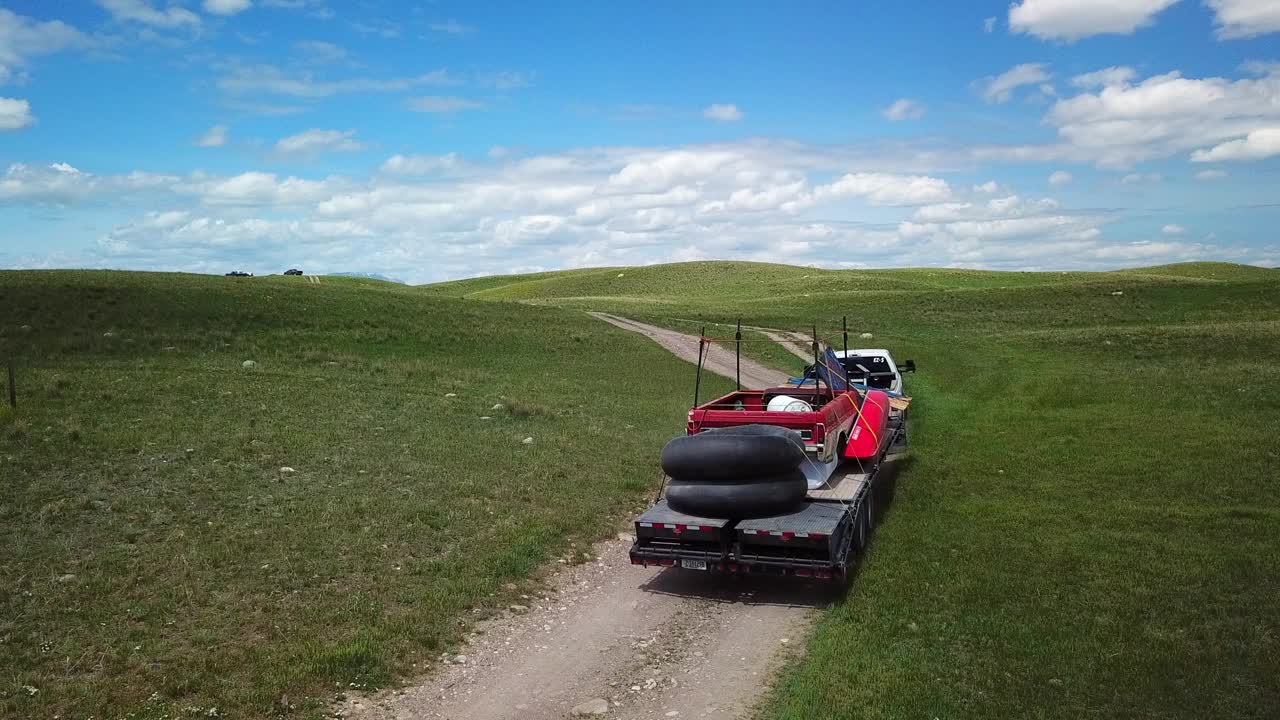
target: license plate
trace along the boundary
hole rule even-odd
[[[701,560],[681,559],[681,567],[685,569],[698,570],[708,570],[707,560]]]

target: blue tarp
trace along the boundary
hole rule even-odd
[[[851,385],[843,365],[830,347],[827,347],[824,355],[816,368],[816,372],[819,378],[836,392],[847,392]]]

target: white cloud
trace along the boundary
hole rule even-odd
[[[1186,230],[1183,226],[1176,224],[1165,224],[1162,229],[1162,233],[1166,235],[1176,235],[1185,234]]]
[[[1053,186],[1059,186],[1067,184],[1071,182],[1073,178],[1069,172],[1059,170],[1052,173],[1048,178],[1048,183]]]
[[[1220,144],[1208,149],[1195,150],[1190,157],[1193,162],[1245,161],[1265,159],[1280,154],[1280,126],[1251,130],[1245,137]]]
[[[1245,141],[1221,152],[1227,154],[1258,151],[1246,137],[1251,133],[1280,125],[1280,70],[1262,65],[1250,68],[1267,74],[1235,80],[1218,77],[1191,80],[1174,71],[1131,84],[1126,73],[1111,73],[1110,83],[1100,89],[1057,101],[1043,120],[1058,131],[1060,145],[1026,149],[1026,159],[1058,158],[1097,163],[1106,167],[1127,167],[1144,160],[1163,157],[1241,138]],[[1260,139],[1265,148],[1265,132]]]
[[[97,194],[112,193],[120,196],[166,189],[180,180],[175,176],[136,171],[122,175],[100,177],[80,170],[66,163],[55,163],[38,166],[21,163],[12,163],[0,179],[0,203],[9,202],[33,204],[69,205],[89,198]]]
[[[195,144],[199,147],[221,147],[226,145],[228,141],[228,127],[225,125],[215,125],[201,135],[195,140]]]
[[[439,172],[455,170],[463,166],[463,160],[455,153],[449,153],[442,156],[412,155],[407,156],[398,154],[387,159],[381,166],[381,172],[396,175],[424,175]]]
[[[1227,177],[1227,173],[1217,169],[1209,169],[1198,172],[1194,175],[1195,179],[1205,181],[1209,181],[1223,179]]]
[[[985,100],[990,103],[1004,103],[1009,101],[1017,88],[1029,85],[1039,85],[1050,79],[1045,65],[1040,63],[1026,63],[1020,64],[997,76],[986,78],[982,83],[982,94]]]
[[[35,121],[35,117],[31,114],[29,101],[25,99],[20,99],[0,97],[0,131],[7,131],[18,130],[32,125]]]
[[[385,78],[352,78],[341,80],[321,80],[309,72],[290,72],[271,65],[238,66],[217,81],[218,87],[225,92],[238,95],[254,93],[305,98],[322,98],[342,94],[396,92],[404,91],[420,86],[440,86],[461,84],[461,80],[442,69],[411,77]]]
[[[206,12],[217,15],[228,16],[234,15],[249,9],[252,5],[252,0],[204,0],[203,7]]]
[[[983,22],[983,26],[984,32],[989,34],[994,32],[997,21],[997,18],[993,16],[994,17],[987,17]]]
[[[1075,76],[1071,80],[1072,86],[1088,89],[1098,87],[1106,87],[1127,85],[1135,78],[1137,73],[1132,67],[1122,66],[1114,66]]]
[[[422,96],[408,99],[405,104],[408,109],[416,112],[435,113],[441,114],[454,113],[483,107],[483,103],[475,100],[453,96]]]
[[[433,32],[454,35],[464,35],[473,32],[475,29],[452,19],[444,21],[431,23],[429,27]]]
[[[311,129],[280,139],[275,145],[276,152],[283,154],[317,154],[323,152],[353,152],[365,149],[365,145],[355,139],[355,130],[338,131],[338,130]]]
[[[721,122],[735,122],[741,120],[744,115],[736,105],[730,104],[712,104],[703,110],[702,114],[705,118]]]
[[[332,43],[321,41],[300,41],[293,44],[294,51],[301,61],[310,64],[325,64],[339,62],[347,59],[349,55],[346,49]]]
[[[1042,39],[1059,40],[1070,42],[1089,36],[1101,34],[1132,34],[1137,28],[1150,24],[1156,15],[1179,0],[1024,0],[1009,6],[1008,20],[1010,31],[1030,34]]]
[[[1280,4],[1273,0],[1206,0],[1206,4],[1214,10],[1217,37],[1224,39],[1246,38],[1274,32],[1280,31]]]
[[[1163,181],[1163,176],[1158,173],[1131,173],[1122,177],[1120,182],[1124,184],[1151,184],[1158,183]]]
[[[271,272],[300,263],[317,271],[381,271],[418,282],[485,273],[654,262],[714,257],[797,263],[1022,268],[1112,267],[1118,263],[1184,260],[1209,252],[1202,246],[1175,242],[1136,244],[1106,240],[1101,233],[1114,212],[1065,210],[1053,198],[1025,198],[1000,189],[995,182],[958,194],[943,177],[876,170],[911,165],[894,158],[864,156],[852,148],[783,141],[752,140],[667,148],[597,147],[529,157],[508,156],[472,164],[457,155],[399,155],[388,158],[379,172],[367,177],[287,177],[258,171],[223,177],[197,173],[182,177],[138,173],[98,177],[69,166],[15,166],[0,179],[0,202],[29,205],[89,202],[135,203],[150,211],[101,235],[97,254],[80,265],[224,272],[231,267]]]
[[[998,192],[999,186],[997,182],[993,180],[991,180],[981,184],[973,186],[973,191],[977,193],[990,194]]]
[[[902,98],[897,100],[882,111],[882,115],[887,119],[891,121],[895,121],[919,119],[925,114],[926,108],[922,103],[906,98]]]
[[[309,180],[291,176],[280,180],[274,173],[248,172],[228,178],[212,178],[173,182],[173,189],[180,194],[194,195],[205,205],[260,207],[286,207],[320,202],[349,186],[346,182],[334,179],[320,180]]]
[[[30,58],[55,53],[67,49],[89,47],[92,43],[90,38],[75,28],[59,20],[42,21],[18,14],[0,7],[0,85],[24,77],[12,68],[23,68]]]
[[[160,28],[176,28],[184,26],[198,27],[201,23],[199,16],[189,10],[178,5],[170,5],[162,10],[155,7],[147,0],[95,0],[98,4],[109,12],[116,21],[137,23]]]

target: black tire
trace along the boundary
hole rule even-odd
[[[671,477],[686,480],[722,481],[774,475],[795,469],[805,458],[803,442],[798,432],[774,426],[762,425],[749,425],[737,427],[711,430],[694,435],[678,437],[670,441],[664,448],[661,455],[661,467]]]
[[[734,484],[741,485],[782,482],[793,482],[797,480],[805,482],[807,487],[807,480],[801,468],[795,468],[784,472],[765,475],[755,475],[744,477],[737,477],[730,479],[711,479],[700,477],[675,477],[670,479],[687,484]]]
[[[676,511],[699,517],[738,519],[765,517],[789,513],[800,509],[807,493],[807,485],[801,473],[781,480],[748,483],[671,480],[667,485],[666,498],[670,507]]]

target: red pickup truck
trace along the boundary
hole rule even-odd
[[[635,520],[636,539],[630,552],[631,564],[715,572],[775,574],[838,580],[845,578],[852,554],[864,548],[875,521],[873,489],[887,458],[905,452],[905,413],[890,411],[889,397],[884,391],[860,388],[838,380],[833,383],[740,390],[695,407],[688,412],[687,434],[694,435],[712,429],[746,425],[772,425],[799,431],[810,460],[802,464],[810,488],[800,510],[773,517],[745,519],[695,517],[672,509],[663,498]]]

